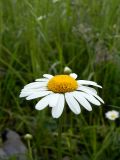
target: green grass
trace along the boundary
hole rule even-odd
[[[63,157],[67,156],[74,160],[114,160],[119,159],[120,151],[120,134],[119,119],[115,122],[112,123],[105,119],[104,112],[114,109],[120,112],[120,28],[120,17],[119,19],[120,7],[119,0],[80,0],[60,0],[54,4],[51,0],[1,0],[0,3],[0,55],[0,84],[1,88],[0,93],[0,131],[7,127],[14,129],[24,134],[28,132],[33,135],[32,145],[34,160],[57,160],[57,130],[58,120],[51,118],[50,107],[40,112],[34,109],[34,105],[36,104],[37,100],[27,101],[19,98],[19,94],[24,85],[40,77],[45,73],[57,74],[62,73],[65,66],[69,66],[75,73],[77,73],[80,79],[87,79],[96,81],[104,88],[98,92],[104,100],[106,105],[99,107],[93,107],[93,112],[88,112],[82,109],[82,113],[78,116],[71,113],[68,108],[66,118],[64,121],[62,136],[62,149]],[[40,16],[45,16],[41,21]]]

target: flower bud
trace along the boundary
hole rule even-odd
[[[69,74],[73,71],[68,67],[67,66],[64,68],[64,72],[65,74]]]
[[[31,140],[33,137],[31,134],[28,133],[24,135],[24,138],[27,139]]]

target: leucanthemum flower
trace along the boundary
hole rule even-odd
[[[35,107],[37,110],[41,110],[48,106],[52,108],[52,115],[55,119],[56,118],[60,117],[62,113],[64,108],[65,102],[66,101],[68,105],[72,112],[76,113],[74,114],[78,114],[81,112],[81,108],[80,105],[82,105],[86,110],[91,111],[92,109],[90,102],[91,103],[95,105],[100,106],[100,105],[105,102],[97,95],[97,91],[93,88],[92,87],[88,87],[88,85],[97,87],[102,88],[102,87],[95,82],[86,80],[76,80],[77,76],[75,73],[71,73],[70,75],[59,75],[53,76],[49,74],[45,74],[44,73],[43,78],[34,80],[37,82],[33,82],[26,85],[22,90],[20,94],[20,97],[26,97],[26,100],[30,100],[43,97],[35,106]]]
[[[110,119],[108,120],[113,120],[113,121],[118,118],[119,118],[119,112],[114,110],[110,111],[109,111],[105,113],[106,118]]]

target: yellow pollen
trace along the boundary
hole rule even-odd
[[[78,85],[76,80],[70,76],[68,75],[57,75],[55,76],[49,80],[48,85],[47,85],[49,90],[50,90],[56,93],[64,93],[73,91],[77,89]]]

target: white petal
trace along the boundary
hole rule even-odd
[[[80,89],[78,90],[84,91],[89,94],[97,98],[100,102],[104,103],[105,102],[101,99],[103,98],[101,98],[94,92],[88,89],[84,86],[82,86],[78,88]]]
[[[91,94],[94,96],[101,102],[104,104],[104,100],[103,102],[102,98],[95,94]]]
[[[20,91],[23,92],[36,92],[48,90],[48,88],[46,87],[42,87],[38,88],[24,88]]]
[[[97,94],[97,91],[94,89],[90,87],[85,86],[81,86],[76,89],[79,90],[80,90],[85,92],[89,94],[91,94],[92,91],[94,93]]]
[[[20,97],[25,97],[30,95],[35,92],[34,91],[33,89],[32,89],[22,89],[20,95]]]
[[[81,84],[86,85],[91,85],[101,88],[103,87],[99,85],[95,82],[86,80],[79,80],[77,81],[79,85],[83,85]]]
[[[26,88],[22,89],[19,97],[21,98],[24,97],[30,96],[31,94],[43,91],[47,91],[49,89],[47,87],[43,87],[39,89],[30,89]]]
[[[75,79],[77,78],[77,74],[73,73],[71,73],[70,76]]]
[[[36,92],[27,97],[26,100],[29,100],[42,97],[47,95],[53,92],[49,91],[42,91],[40,92]]]
[[[47,84],[47,82],[34,82],[30,83],[25,86],[24,85],[24,90],[25,88],[28,89],[33,89],[31,88],[35,89],[33,88],[45,87]]]
[[[47,82],[50,81],[46,78],[40,78],[42,79],[36,79],[35,81],[43,82]]]
[[[54,93],[50,95],[49,106],[51,107],[55,107],[57,103],[59,96],[59,94],[58,93]]]
[[[65,93],[65,98],[67,103],[69,107],[75,114],[79,114],[81,111],[80,107],[78,103],[75,99],[71,93]]]
[[[64,95],[63,94],[59,94],[59,96],[56,106],[52,108],[52,114],[53,118],[59,118],[61,115],[63,111],[64,107],[65,99],[64,100]]]
[[[43,98],[36,104],[35,109],[40,110],[41,110],[48,106],[49,102],[49,96],[51,95],[49,95]]]
[[[34,92],[21,92],[19,96],[20,98],[25,97],[26,97],[32,94]]]
[[[80,92],[75,91],[74,93],[73,91],[73,95],[82,106],[89,111],[93,110],[92,109],[91,105],[90,104],[83,96],[78,93]]]
[[[43,77],[50,79],[53,77],[52,75],[48,74],[44,74]]]
[[[84,91],[89,94],[92,95],[97,98],[100,102],[104,103],[105,102],[101,99],[103,98],[101,98],[94,92],[88,89],[87,90],[88,86],[87,88],[85,86],[81,86],[80,88],[79,86],[79,90]]]
[[[85,98],[90,102],[93,104],[98,105],[98,106],[102,104],[95,98],[91,95],[86,93],[80,92],[79,91],[79,95],[81,95]]]

